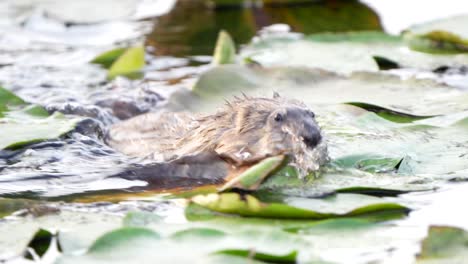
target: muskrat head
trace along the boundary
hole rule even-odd
[[[284,154],[290,157],[291,163],[297,167],[303,176],[310,171],[316,170],[328,160],[326,144],[318,124],[315,119],[315,114],[304,104],[299,101],[285,99],[275,94],[274,98],[262,98],[245,96],[228,103],[228,110],[219,113],[219,118],[223,117],[230,113],[234,113],[231,121],[226,124],[227,128],[218,136],[217,152],[229,157],[238,164],[253,162],[265,157]]]
[[[273,131],[280,130],[288,134],[294,134],[298,139],[303,141],[306,146],[311,149],[315,147],[320,143],[322,139],[322,135],[320,129],[315,120],[315,114],[311,110],[304,108],[296,106],[286,106],[272,112],[269,116],[267,122],[267,126]]]

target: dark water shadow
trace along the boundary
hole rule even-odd
[[[240,7],[209,8],[200,1],[193,0],[187,1],[178,1],[175,8],[169,13],[157,19],[154,29],[147,37],[147,45],[154,47],[156,55],[185,56],[190,55],[207,55],[212,54],[218,32],[223,29],[229,31],[236,43],[241,44],[247,43],[262,28],[273,24],[282,23],[290,25],[293,31],[308,34],[322,32],[338,32],[364,30],[382,30],[379,17],[371,8],[357,1],[343,1],[333,0],[298,4],[268,5],[261,7],[244,8]]]

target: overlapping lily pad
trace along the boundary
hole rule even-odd
[[[404,40],[397,36],[392,36],[377,32],[358,32],[356,33],[330,34],[323,34],[311,35],[302,39],[280,39],[273,37],[263,39],[248,46],[241,53],[241,57],[253,60],[265,66],[299,66],[316,67],[346,74],[357,71],[378,71],[379,67],[374,57],[384,58],[397,64],[401,67],[405,67],[432,70],[442,66],[456,66],[468,64],[468,55],[433,55],[410,50]]]
[[[39,106],[26,104],[23,100],[0,86],[0,149],[11,148],[16,148],[28,144],[49,139],[56,138],[73,129],[80,118],[70,118],[66,117],[60,113],[55,113],[51,115],[43,108]]]
[[[77,255],[66,254],[60,257],[57,263],[100,263],[111,260],[115,263],[128,263],[129,258],[138,263],[148,263],[161,262],[168,263],[174,261],[174,256],[179,255],[177,262],[182,263],[211,263],[212,259],[223,260],[223,263],[237,263],[241,260],[245,261],[252,258],[260,263],[268,262],[273,263],[295,262],[297,254],[297,249],[305,248],[309,245],[307,241],[300,239],[298,235],[272,229],[264,230],[256,230],[251,227],[246,227],[238,231],[233,231],[229,236],[220,230],[203,228],[187,228],[176,232],[171,235],[162,237],[152,229],[146,228],[124,227],[105,234],[97,239],[85,254]]]
[[[428,235],[422,242],[422,248],[418,258],[418,263],[463,263],[468,258],[468,232],[460,228],[445,226],[431,226],[429,229]]]
[[[363,72],[355,73],[348,77],[342,77],[328,71],[298,67],[275,67],[262,69],[245,67],[236,65],[226,65],[215,68],[201,76],[194,88],[195,93],[205,98],[222,99],[242,92],[253,95],[270,96],[276,91],[287,97],[300,99],[311,106],[313,110],[318,111],[325,105],[350,102],[371,104],[391,110],[417,116],[429,116],[453,113],[465,110],[468,99],[468,94],[426,79],[414,79],[402,80],[398,77],[376,73]],[[219,104],[219,100],[213,103]]]
[[[117,48],[103,53],[99,55],[90,62],[92,63],[99,64],[108,69],[108,78],[112,79],[118,76],[125,76],[129,78],[138,78],[142,76],[141,70],[145,64],[145,52],[143,46],[134,46],[136,47],[122,48]]]
[[[236,193],[226,193],[222,194],[212,194],[195,196],[190,200],[195,204],[220,213],[231,214],[243,216],[272,218],[277,219],[311,219],[315,220],[340,217],[361,216],[368,216],[374,213],[378,214],[387,212],[396,213],[401,216],[407,212],[408,208],[395,203],[386,202],[378,198],[355,194],[339,194],[323,199],[313,199],[288,197],[284,199],[284,203],[273,202],[271,203],[261,201],[250,195],[243,196]]]
[[[412,26],[404,33],[404,37],[410,48],[423,52],[436,53],[450,53],[454,54],[459,53],[468,53],[468,32],[465,25],[468,23],[468,15],[460,15],[454,17],[437,20],[418,25]]]

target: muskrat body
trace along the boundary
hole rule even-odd
[[[221,157],[236,166],[253,163],[270,156],[285,154],[289,156],[292,164],[304,172],[316,170],[328,159],[326,143],[320,129],[315,120],[315,115],[301,102],[294,100],[287,100],[275,94],[274,98],[261,98],[245,96],[226,103],[225,107],[210,115],[196,115],[184,112],[176,113],[172,112],[150,113],[135,117],[112,126],[108,133],[107,142],[114,148],[128,155],[150,158],[156,161],[169,161],[189,155],[195,155],[210,152],[214,152]]]

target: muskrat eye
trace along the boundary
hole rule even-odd
[[[278,112],[274,118],[275,121],[280,122],[284,120],[282,119],[284,119],[282,114],[279,113]]]
[[[309,111],[306,112],[313,118],[315,118],[315,113],[313,113],[313,112],[309,110]]]

